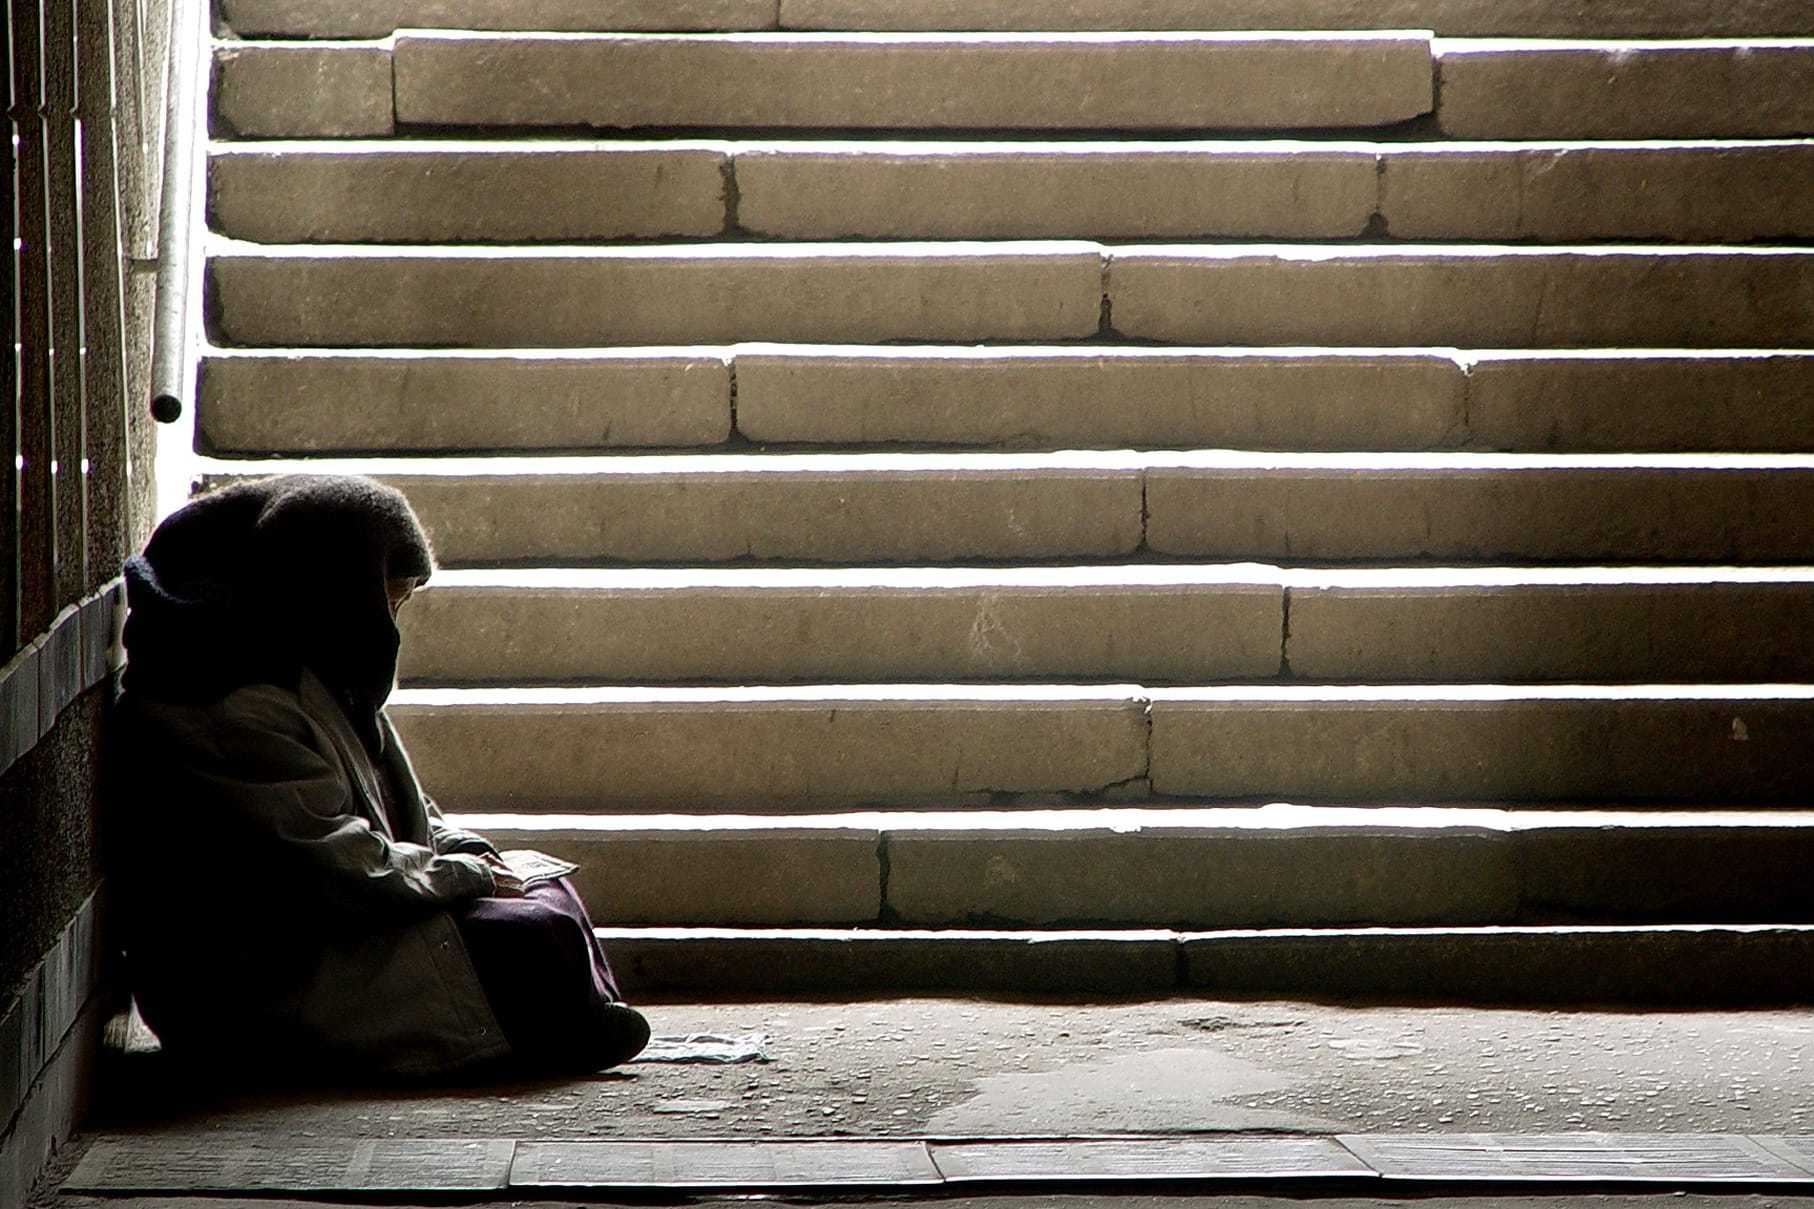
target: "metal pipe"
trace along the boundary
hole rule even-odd
[[[199,139],[195,117],[197,60],[206,38],[196,16],[201,7],[195,0],[171,0],[168,29],[162,180],[151,370],[151,414],[159,423],[170,424],[181,418],[191,385],[188,335],[190,248],[195,161]]]

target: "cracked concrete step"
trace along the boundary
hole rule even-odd
[[[1814,690],[1805,685],[1564,685],[1525,687],[1474,684],[1420,687],[1294,685],[1148,690],[1152,703],[1150,780],[1156,794],[1241,800],[1282,799],[1311,802],[1805,802],[1814,780]]]
[[[1464,348],[1663,347],[1797,347],[1814,343],[1814,254],[1799,248],[1578,246],[1394,245],[1334,247],[1158,245],[1112,249],[1106,284],[1114,331],[1125,338],[1184,344],[1235,345],[1444,345]]]
[[[1029,340],[1075,339],[1097,334],[1102,306],[1101,250],[1089,243],[976,243],[893,245],[722,245],[444,250],[430,247],[223,246],[209,260],[209,283],[224,343],[271,346],[565,346],[720,343],[751,339],[811,342]]]
[[[480,34],[426,31],[401,33],[394,41],[395,112],[399,123],[428,126],[903,128],[1214,129],[1389,126],[1430,112],[1434,74],[1428,37],[1420,32],[975,34],[767,33],[708,35]]]
[[[1814,571],[1750,572],[1650,569],[1303,571],[1253,565],[1074,567],[1003,570],[645,572],[575,571],[441,572],[404,615],[404,682],[412,685],[729,683],[740,684],[1122,680],[1153,684],[1272,680],[1288,675],[1319,682],[1617,682],[1650,680],[1769,681],[1814,679]]]
[[[1469,245],[1143,245],[1106,249],[1090,242],[976,242],[881,244],[722,244],[619,247],[471,247],[218,244],[209,261],[209,285],[222,343],[245,346],[414,346],[549,347],[773,341],[810,343],[1044,341],[1094,338],[1108,324],[1120,338],[1185,345],[1514,348],[1796,348],[1814,344],[1814,252],[1804,248]]]
[[[972,0],[780,0],[779,18],[783,27],[803,29],[943,30],[1140,29],[1432,29],[1441,34],[1546,37],[1690,38],[1814,34],[1814,15],[1801,0],[1738,0],[1713,7],[1700,0],[1598,0],[1590,6],[1568,0],[993,0],[985,5]]]
[[[1814,410],[1779,406],[1779,400],[1814,394],[1814,355],[1760,351],[1457,352],[1437,349],[1326,350],[745,345],[728,347],[529,351],[210,350],[202,362],[197,419],[201,448],[220,455],[599,450],[612,448],[721,446],[733,433],[731,381],[737,381],[736,434],[762,445],[864,446],[911,445],[1041,449],[1208,448],[1301,450],[1722,451],[1814,451]]]
[[[372,473],[406,492],[448,566],[756,563],[937,564],[958,561],[1088,561],[1150,556],[1205,561],[1325,562],[1388,561],[1814,564],[1814,533],[1801,520],[1814,512],[1814,465],[1803,455],[1278,454],[1207,450],[1192,453],[1064,452],[1041,454],[728,454],[206,463],[209,481],[289,472]]]
[[[1674,40],[1653,41],[1436,40],[1440,86],[1437,123],[1443,134],[1463,138],[1764,138],[1804,136],[1814,130],[1814,38]]]
[[[961,800],[991,793],[1098,793],[1145,773],[1147,710],[1136,689],[1126,688],[919,686],[728,689],[585,689],[398,690],[390,708],[432,793],[451,808],[562,810],[618,809],[656,813],[726,807],[773,810],[862,801]]]
[[[1814,142],[1368,144],[1244,141],[1171,143],[687,142],[466,142],[402,140],[367,144],[324,142],[217,144],[210,158],[211,221],[226,236],[260,242],[516,242],[714,237],[734,223],[750,234],[783,239],[975,239],[1354,238],[1379,222],[1393,238],[1563,242],[1635,239],[1693,243],[1804,238],[1814,233]]]
[[[1270,995],[1417,997],[1458,1002],[1704,1004],[1803,1003],[1814,989],[1814,928],[1788,925],[1498,928],[1264,929],[1204,933],[862,929],[601,928],[597,931],[632,996],[712,992],[1007,991],[1150,993],[1173,990]]]
[[[1805,685],[1305,686],[1186,688],[919,685],[734,688],[410,689],[394,694],[392,711],[434,794],[456,809],[669,811],[735,808],[785,812],[867,802],[975,804],[989,795],[1078,794],[1093,798],[1151,790],[1162,797],[1230,801],[1804,803],[1814,782],[1814,690]]]
[[[456,818],[506,848],[534,847],[579,863],[574,882],[597,919],[618,926],[796,927],[832,924],[907,927],[1156,927],[1195,928],[1534,924],[1562,922],[1794,922],[1814,914],[1814,895],[1801,875],[1814,855],[1814,817],[1798,814],[1641,813],[1279,807],[1262,808],[1049,810],[813,815],[782,820],[742,815],[653,820],[631,816],[474,815]]]

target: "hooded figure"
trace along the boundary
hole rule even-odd
[[[222,1070],[354,1079],[590,1071],[629,1059],[647,1042],[647,1022],[623,1003],[579,899],[565,879],[521,887],[485,839],[449,826],[421,788],[383,708],[397,673],[396,607],[435,569],[430,545],[402,494],[362,477],[291,476],[231,486],[195,501],[161,523],[143,553],[127,561],[126,669],[121,714],[125,738],[115,797],[121,824],[129,970],[140,1010],[170,1052]]]

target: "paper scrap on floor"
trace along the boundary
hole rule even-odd
[[[729,1035],[694,1033],[684,1035],[652,1037],[644,1050],[632,1062],[733,1064],[771,1061],[766,1049],[770,1037],[764,1033]]]

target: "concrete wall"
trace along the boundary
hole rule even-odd
[[[11,111],[19,150],[14,160],[16,312],[21,338],[19,358],[7,360],[5,389],[21,406],[0,409],[0,921],[0,1196],[0,1204],[20,1204],[46,1157],[68,1134],[80,1112],[101,1006],[97,996],[108,962],[103,931],[99,783],[117,655],[120,562],[144,540],[152,517],[151,426],[146,407],[162,133],[167,2],[26,0],[10,5],[12,76],[32,97]]]

